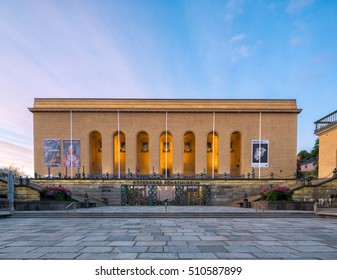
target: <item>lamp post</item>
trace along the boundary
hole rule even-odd
[[[12,213],[14,213],[14,180],[12,171],[8,171],[8,200],[11,214]]]

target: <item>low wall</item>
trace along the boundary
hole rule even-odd
[[[337,197],[337,179],[335,179],[318,186],[305,186],[295,191],[294,190],[293,199],[297,201],[308,201],[313,202],[319,199],[326,199],[334,197]]]
[[[15,188],[15,198],[16,200],[27,201],[35,201],[40,200],[40,195],[39,191],[33,189],[26,186],[18,186],[16,187]]]
[[[259,201],[258,203],[264,207],[265,209],[272,210],[293,210],[310,211],[314,211],[314,204],[313,202],[309,202],[289,201]],[[252,202],[251,205],[252,208],[256,208],[256,202]],[[259,208],[260,208],[258,204],[257,206]]]
[[[19,202],[20,201],[15,202],[15,210],[18,211],[31,211],[52,210],[66,210],[66,207],[72,202],[70,201],[50,201],[46,200],[48,201],[39,201]],[[79,208],[81,207],[81,203],[77,203],[76,207]],[[73,207],[70,208],[73,209]]]
[[[259,180],[253,179],[249,180],[245,179],[244,180],[240,179],[242,180],[210,181],[212,188],[212,200],[211,204],[215,206],[228,205],[235,206],[237,202],[241,202],[245,194],[250,198],[259,195],[264,189],[271,186],[286,185],[290,188],[294,186],[298,183],[298,180],[292,179],[263,179]]]
[[[140,182],[140,184],[144,183],[143,181],[164,186],[167,184],[173,186],[175,183],[194,182],[201,185],[207,185],[211,187],[211,206],[236,205],[236,202],[241,201],[245,193],[250,197],[258,195],[264,189],[270,186],[285,185],[289,187],[296,185],[299,181],[295,179],[263,179],[259,180],[255,179],[245,179],[211,180],[206,179],[200,180],[157,180],[110,180],[98,179],[94,180],[84,179],[38,179],[36,180],[32,179],[31,182],[38,185],[43,186],[60,185],[70,190],[75,195],[82,192],[82,194],[89,193],[92,202],[100,202],[92,199],[96,198],[106,202],[106,205],[112,205],[117,206],[121,205],[121,185],[126,184],[130,184]]]

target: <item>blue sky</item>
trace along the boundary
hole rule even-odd
[[[2,106],[0,112],[0,165],[13,164],[23,168],[27,173],[33,174],[33,126],[32,115],[27,108],[32,106],[35,97],[118,98],[200,98],[297,99],[298,107],[304,109],[298,117],[298,151],[305,149],[310,151],[314,144],[315,139],[313,122],[337,109],[337,0],[284,0],[280,1],[246,0],[192,0],[186,1],[164,0],[83,0],[79,1],[63,0],[48,1],[44,0],[0,0],[0,93]]]

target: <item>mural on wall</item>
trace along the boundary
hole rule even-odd
[[[57,139],[44,139],[44,164],[46,167],[55,166],[60,166],[61,164],[61,140]]]
[[[71,167],[80,167],[80,140],[63,140],[63,162],[64,166]]]
[[[267,168],[269,164],[269,140],[253,140],[252,143],[252,167],[261,168]]]

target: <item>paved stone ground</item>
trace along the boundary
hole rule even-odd
[[[236,218],[162,219],[121,219],[101,218],[97,219],[81,218],[55,218],[51,219],[41,218],[5,218],[0,220],[0,259],[94,259],[98,260],[121,259],[330,259],[337,260],[337,219],[307,218],[263,219],[259,218],[241,219]]]

